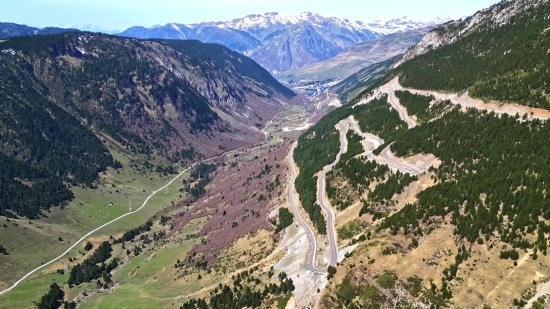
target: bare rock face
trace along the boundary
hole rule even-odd
[[[173,23],[149,28],[141,27],[132,27],[124,31],[120,35],[145,39],[150,38],[177,39],[194,39],[206,42],[218,43],[226,46],[231,49],[249,56],[273,74],[281,73],[291,69],[298,69],[333,57],[353,45],[393,33],[413,30],[419,28],[437,25],[444,21],[448,21],[450,17],[443,17],[428,22],[413,20],[407,16],[387,21],[375,21],[371,22],[353,21],[332,17],[324,17],[318,14],[307,12],[293,15],[281,15],[277,13],[256,14],[224,22],[212,22],[189,25]]]

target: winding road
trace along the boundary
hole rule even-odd
[[[384,162],[375,157],[372,153],[368,154],[367,153],[367,157],[376,161],[381,164],[385,164],[395,168],[401,172],[406,173],[413,175],[417,175],[423,172],[423,171],[414,166],[406,164],[402,162],[395,160],[392,155],[390,157],[389,152],[391,145],[391,143],[381,151],[380,156],[388,162]]]
[[[338,262],[338,251],[337,236],[335,230],[335,214],[333,209],[326,194],[326,174],[340,161],[341,155],[347,151],[348,143],[346,135],[348,130],[352,129],[365,139],[374,144],[375,149],[385,142],[378,137],[374,135],[363,133],[354,119],[341,120],[340,125],[345,126],[340,131],[340,150],[337,155],[334,162],[326,166],[318,173],[317,190],[317,201],[320,206],[327,214],[327,232],[329,247],[326,256],[327,260],[327,264],[324,268],[319,268],[315,265],[317,249],[317,245],[314,232],[302,217],[298,208],[298,203],[295,196],[295,186],[294,184],[297,174],[293,155],[297,142],[293,144],[287,156],[290,170],[290,176],[288,190],[289,203],[298,223],[305,229],[309,245],[308,255],[306,263],[306,269],[310,271],[323,274],[327,272],[328,266],[335,266]],[[371,150],[362,154],[379,163],[393,167],[402,172],[413,175],[417,175],[424,172],[414,166],[396,160],[389,153],[391,144],[382,150],[380,156],[374,156]]]
[[[395,93],[392,89],[382,88],[379,89],[387,94],[388,94],[388,101],[393,108],[396,109],[399,114],[401,119],[407,123],[409,129],[413,128],[417,125],[415,121],[411,118],[410,118],[402,105],[398,103],[398,99],[396,98]]]
[[[326,196],[325,186],[326,182],[326,175],[340,160],[341,155],[347,151],[347,141],[346,134],[349,128],[349,123],[343,123],[345,127],[340,133],[340,149],[334,162],[324,167],[318,178],[317,187],[317,201],[320,206],[327,214],[327,232],[329,247],[326,256],[327,260],[327,264],[324,268],[319,268],[315,265],[317,249],[317,245],[314,232],[302,217],[298,208],[298,204],[295,197],[295,189],[294,182],[297,176],[293,155],[297,142],[293,144],[287,156],[291,174],[290,177],[288,189],[289,203],[297,220],[306,232],[309,244],[308,257],[306,263],[306,268],[310,271],[323,274],[326,273],[329,266],[335,266],[338,262],[338,253],[337,236],[335,230],[335,214]]]
[[[287,156],[287,160],[289,165],[290,171],[290,177],[289,181],[288,190],[289,203],[294,214],[298,222],[303,228],[305,230],[309,245],[308,256],[306,263],[306,269],[313,272],[323,274],[327,273],[328,265],[323,268],[317,268],[315,265],[315,257],[317,249],[315,237],[314,233],[310,227],[305,221],[301,215],[298,208],[295,195],[295,187],[294,183],[297,176],[297,173],[293,156],[294,150],[298,142],[294,142]]]
[[[329,266],[335,266],[338,262],[338,253],[337,236],[335,232],[335,224],[334,220],[335,216],[332,206],[330,204],[329,200],[326,196],[326,192],[325,188],[326,184],[326,174],[332,170],[332,169],[340,160],[341,155],[346,152],[348,143],[346,135],[349,129],[349,124],[345,122],[342,124],[346,127],[340,132],[340,150],[338,153],[334,162],[324,167],[318,178],[317,185],[317,202],[326,213],[327,215],[327,232],[329,244],[329,248],[327,253],[328,263]]]

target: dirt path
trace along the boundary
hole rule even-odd
[[[517,266],[514,267],[503,280],[501,280],[499,284],[498,284],[489,292],[485,298],[487,299],[491,299],[493,293],[495,293],[500,287],[504,282],[506,282],[511,275],[527,260],[530,258],[531,250],[530,250],[518,261]]]
[[[10,291],[30,276],[39,270],[44,268],[62,258],[74,248],[89,237],[89,236],[105,227],[110,225],[125,217],[138,212],[145,207],[150,199],[157,193],[165,189],[185,173],[198,164],[212,161],[221,158],[226,155],[244,148],[260,144],[268,140],[269,134],[264,131],[280,113],[279,113],[273,117],[273,118],[262,130],[265,135],[265,140],[252,145],[245,146],[240,148],[227,151],[219,155],[208,158],[194,163],[185,169],[166,184],[150,194],[139,208],[131,212],[122,215],[90,231],[78,240],[64,252],[59,256],[30,271],[24,276],[7,289],[0,291],[0,296]]]
[[[209,161],[220,156],[218,156],[198,162],[185,169],[179,174],[166,184],[162,187],[155,191],[154,191],[148,196],[140,207],[134,211],[122,215],[100,226],[89,232],[82,237],[64,252],[59,256],[44,264],[32,270],[16,282],[10,287],[0,292],[0,295],[4,294],[10,291],[31,275],[41,269],[49,265],[62,258],[78,245],[85,240],[92,234],[111,224],[112,224],[121,219],[134,213],[138,212],[146,206],[148,201],[152,197],[158,192],[169,186],[171,184],[176,180],[181,177],[184,173],[197,164],[201,162]]]

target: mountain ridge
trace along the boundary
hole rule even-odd
[[[79,29],[69,28],[49,27],[41,28],[33,27],[21,24],[0,22],[0,39],[5,38],[20,36],[41,35],[55,34],[67,32],[75,32],[80,31]]]
[[[276,76],[279,80],[288,81],[293,80],[294,82],[319,80],[340,79],[344,79],[366,67],[386,60],[402,54],[421,40],[433,27],[430,26],[402,32],[398,32],[382,36],[378,38],[353,45],[340,53],[336,56],[308,66],[297,69],[292,69]]]
[[[0,154],[37,170],[33,172],[24,172],[23,168],[8,172],[9,162],[0,166],[13,184],[5,190],[5,196],[13,197],[18,186],[27,187],[26,182],[54,178],[56,186],[64,181],[73,185],[82,184],[88,187],[94,187],[99,173],[108,166],[115,167],[120,166],[107,151],[107,146],[125,153],[140,154],[148,158],[159,157],[166,161],[184,163],[196,158],[207,157],[262,140],[264,136],[259,127],[282,109],[281,102],[290,100],[295,94],[275,80],[271,75],[252,60],[217,44],[206,44],[196,41],[145,41],[102,34],[68,32],[56,35],[15,37],[0,42],[0,58],[3,86],[0,93],[6,100],[5,107],[0,114],[0,131],[5,133],[0,139]],[[9,200],[1,199],[0,214],[9,216],[12,212],[32,218],[39,216],[39,209],[48,209],[51,205],[40,204],[28,211],[14,203],[10,206]],[[70,135],[75,138],[72,148],[66,145]],[[24,84],[25,92],[18,86]],[[62,206],[62,200],[54,203]]]
[[[205,42],[219,43],[239,52],[249,56],[273,74],[281,73],[291,69],[301,68],[333,57],[352,45],[374,39],[387,34],[436,25],[452,17],[443,16],[433,21],[418,21],[406,16],[402,18],[374,22],[352,21],[335,17],[326,17],[315,13],[306,12],[298,14],[284,15],[276,13],[254,14],[228,21],[210,22],[191,24],[169,23],[162,26],[144,27],[130,27],[117,35],[148,39],[154,38],[171,39],[195,39]]]

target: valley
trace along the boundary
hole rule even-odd
[[[130,28],[118,35],[0,23],[0,99],[0,308],[165,308],[198,309],[229,308],[329,308],[545,308],[550,306],[550,258],[547,253],[550,234],[549,190],[550,172],[548,69],[550,44],[549,3],[545,0],[506,0],[451,22],[447,16],[423,23],[407,17],[367,23],[309,13],[286,15],[275,13],[257,14],[226,21]]]

